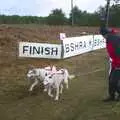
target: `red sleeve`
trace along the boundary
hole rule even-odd
[[[115,59],[115,51],[112,45],[112,43],[108,43],[110,44],[107,44],[107,51],[109,55],[112,60]]]

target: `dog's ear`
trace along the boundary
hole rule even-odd
[[[28,68],[29,69],[31,70],[35,68],[33,65],[29,65]]]
[[[45,77],[46,76],[49,74],[45,73]]]
[[[33,73],[36,74],[36,70],[34,69],[33,68]]]

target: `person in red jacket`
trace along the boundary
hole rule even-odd
[[[103,26],[103,27],[100,28],[100,32],[106,40],[106,47],[109,58],[111,62],[111,70],[109,74],[109,91],[108,89],[109,96],[105,99],[104,100],[105,102],[117,100],[118,102],[120,99],[120,37],[119,33],[120,33],[119,31],[115,29],[111,29]],[[117,92],[117,97],[116,95]]]

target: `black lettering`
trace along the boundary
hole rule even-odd
[[[69,44],[65,44],[66,53],[69,52],[70,48],[69,50]]]
[[[23,46],[23,55],[27,50],[28,52],[28,47],[30,46]]]
[[[74,51],[74,43],[72,43],[70,44],[71,50],[72,51]]]
[[[80,40],[79,44],[80,49],[83,45],[81,41]]]
[[[97,46],[97,40],[95,38],[94,42],[94,46]]]
[[[32,46],[30,46],[30,54],[32,54]]]
[[[99,42],[100,44],[104,43],[103,39],[100,39]]]
[[[102,39],[103,43],[106,43],[105,39]]]
[[[91,46],[92,42],[93,41],[89,41],[89,46]]]
[[[99,46],[99,39],[97,39],[97,46]]]
[[[84,46],[82,47],[86,48],[86,42],[84,40]]]
[[[52,48],[51,55],[57,55],[58,53],[58,48]]]
[[[35,53],[40,54],[40,47],[36,48],[37,47],[33,46],[33,54],[37,54]]]
[[[78,50],[79,48],[79,43],[77,43],[79,42],[75,43],[75,50]]]
[[[41,55],[45,54],[44,53],[44,47],[41,47]]]
[[[45,54],[48,55],[50,54],[50,49],[51,48],[47,47],[45,49]]]

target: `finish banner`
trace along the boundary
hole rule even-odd
[[[60,59],[61,57],[61,45],[53,44],[49,44],[45,43],[41,44],[43,43],[36,43],[24,42],[20,42],[19,45],[19,57],[25,57],[40,58],[45,58],[56,59]]]

